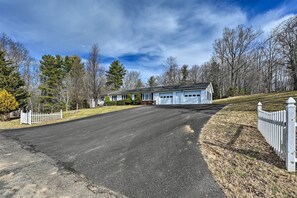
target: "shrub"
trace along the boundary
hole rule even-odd
[[[107,103],[105,102],[110,102],[111,101],[109,96],[107,96],[109,95],[105,96],[104,102]]]
[[[90,108],[90,106],[87,100],[85,99],[84,98],[83,102],[82,106],[83,104],[83,108]]]
[[[18,103],[13,95],[9,93],[5,90],[1,90],[0,93],[0,110],[1,120],[4,121],[8,120],[10,119],[9,114],[10,112],[15,110],[17,109],[19,104]]]
[[[237,88],[235,87],[230,87],[227,92],[227,94],[230,98],[231,95],[231,97],[236,95],[237,91]]]
[[[140,93],[137,93],[135,97],[135,104],[139,105],[139,103],[140,105],[142,101],[141,94]]]
[[[125,103],[126,105],[125,100],[119,100],[121,101],[116,101],[116,105],[125,105]]]
[[[113,106],[117,105],[117,101],[110,101],[103,103],[107,106]]]
[[[131,105],[132,103],[132,96],[133,95],[129,94],[127,96],[127,100],[126,98],[125,102],[127,105]]]

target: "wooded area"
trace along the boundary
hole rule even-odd
[[[219,98],[237,95],[258,93],[262,93],[292,90],[297,90],[297,15],[284,21],[279,25],[268,35],[259,30],[241,24],[235,28],[225,28],[221,37],[215,40],[213,44],[213,55],[209,61],[201,65],[178,65],[177,57],[168,57],[162,66],[164,70],[162,74],[150,77],[146,83],[142,82],[140,71],[127,71],[122,63],[118,60],[114,60],[108,68],[104,68],[101,63],[99,46],[95,44],[90,48],[88,60],[84,63],[78,55],[63,57],[59,55],[44,55],[40,61],[34,60],[27,49],[20,43],[13,40],[3,33],[0,39],[0,89],[5,90],[14,97],[20,108],[48,112],[60,109],[76,109],[88,107],[90,99],[94,100],[96,105],[101,94],[111,90],[140,88],[146,86],[150,87],[163,85],[188,84],[203,82],[212,82],[215,90],[214,97]]]

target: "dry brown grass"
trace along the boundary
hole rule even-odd
[[[31,125],[26,125],[24,124],[20,125],[20,120],[18,119],[14,119],[10,121],[4,122],[0,121],[0,129],[4,129],[21,128],[35,126],[50,124],[54,123],[67,121],[81,118],[95,115],[102,114],[110,112],[122,110],[132,108],[139,107],[137,106],[127,105],[125,106],[107,106],[95,108],[85,109],[81,109],[77,111],[75,110],[71,111],[63,112],[63,119],[59,120],[58,120]]]
[[[256,122],[257,118],[255,108],[260,99],[263,103],[263,108],[267,110],[284,109],[286,99],[290,96],[297,96],[297,92],[286,92],[288,93],[258,95],[237,97],[216,101],[215,103],[228,105],[210,119],[203,129],[199,140],[203,155],[212,173],[214,178],[219,184],[228,197],[297,197],[297,173],[288,173],[285,169],[285,163],[279,159],[257,129]]]

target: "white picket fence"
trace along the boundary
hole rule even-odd
[[[293,98],[289,98],[286,103],[287,103],[286,110],[279,111],[273,112],[267,112],[262,109],[262,105],[260,101],[258,104],[258,129],[264,137],[268,143],[272,146],[276,154],[282,159],[286,161],[286,166],[288,171],[293,172],[295,171],[297,162],[296,155],[296,108],[295,104],[296,102]]]
[[[44,113],[40,113],[34,112],[34,113],[30,110],[31,111],[24,113],[26,112],[21,111],[20,118],[20,124],[29,124],[29,125],[37,123],[46,122],[54,120],[62,119],[63,118],[63,114],[62,110],[59,111],[61,112],[48,114]]]

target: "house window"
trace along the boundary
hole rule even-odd
[[[127,99],[127,95],[122,95],[122,100],[123,100]]]
[[[112,96],[112,101],[117,101],[117,96]]]
[[[148,100],[152,100],[152,94],[150,93],[143,93],[142,96],[142,100],[144,101]]]

